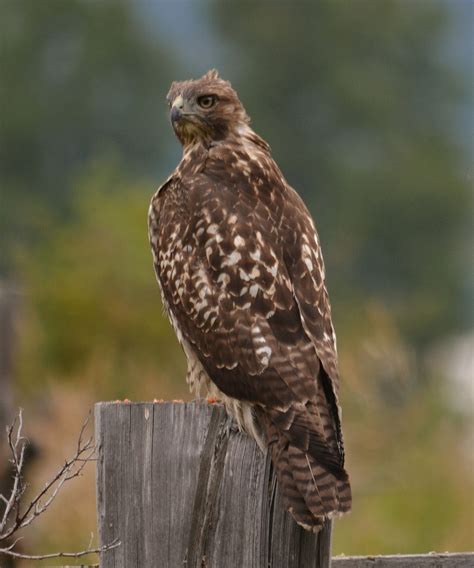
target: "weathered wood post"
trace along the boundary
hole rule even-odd
[[[99,532],[101,544],[107,544],[119,537],[122,545],[103,554],[100,568],[326,568],[330,566],[331,523],[317,535],[303,531],[283,508],[269,456],[262,454],[253,440],[237,431],[221,406],[198,402],[187,403],[98,403],[95,408],[96,434],[98,449],[97,478]]]

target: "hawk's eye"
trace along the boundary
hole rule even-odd
[[[205,96],[200,96],[197,100],[198,105],[202,108],[205,109],[209,109],[215,105],[217,98],[216,96],[212,95],[203,95]]]

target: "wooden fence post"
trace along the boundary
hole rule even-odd
[[[297,526],[282,505],[269,457],[260,451],[253,440],[237,431],[221,406],[198,402],[186,403],[98,403],[95,408],[96,436],[98,451],[97,476],[97,501],[100,544],[107,544],[119,537],[122,545],[102,554],[100,568],[329,568],[330,562],[331,526],[329,522],[318,535],[310,533]]]

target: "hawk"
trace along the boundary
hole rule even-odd
[[[167,97],[173,129],[183,147],[182,161],[152,198],[149,213],[149,235],[155,270],[165,308],[187,358],[187,382],[198,394],[203,386],[210,395],[222,400],[241,428],[254,437],[262,448],[268,447],[286,506],[297,523],[309,530],[318,531],[326,519],[350,511],[351,493],[348,475],[344,467],[344,452],[338,391],[339,382],[336,346],[320,245],[314,223],[303,201],[289,185],[272,157],[269,145],[251,129],[249,117],[230,83],[220,78],[216,70],[211,70],[199,79],[173,83]]]

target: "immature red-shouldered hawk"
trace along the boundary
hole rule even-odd
[[[292,516],[304,528],[318,531],[325,519],[350,510],[351,494],[348,476],[344,468],[344,454],[338,393],[338,376],[336,346],[320,245],[311,216],[298,194],[290,187],[272,158],[268,144],[249,127],[249,118],[231,85],[212,70],[199,79],[173,83],[168,95],[173,128],[183,147],[183,157],[179,165],[152,198],[149,214],[150,239],[155,269],[166,309],[188,361],[187,381],[197,392],[204,385],[209,394],[221,399],[242,428],[255,437],[261,447],[269,447],[282,494]]]

